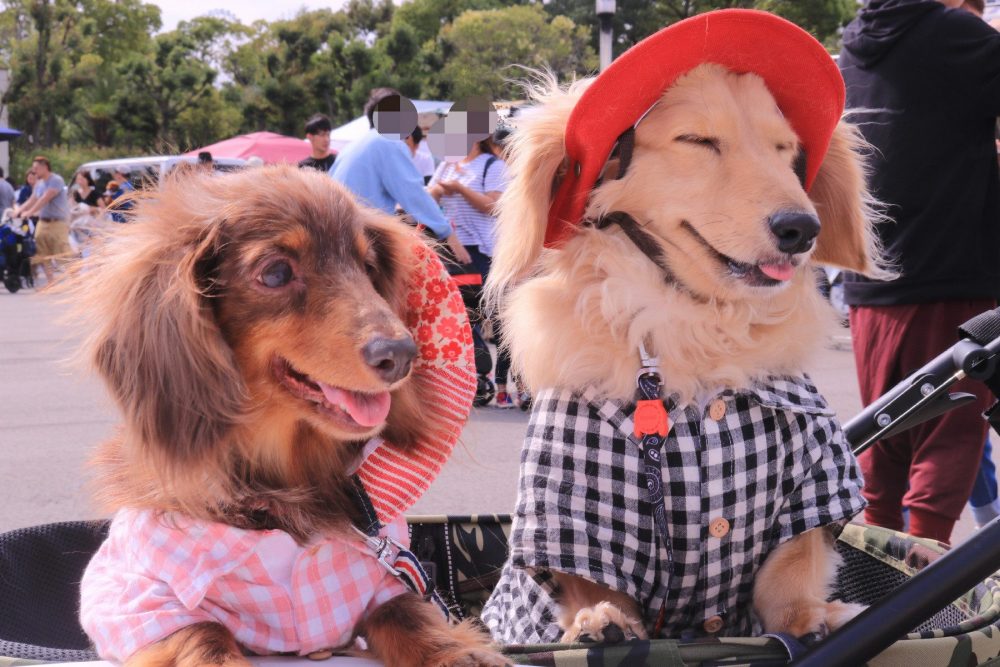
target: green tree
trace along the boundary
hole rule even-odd
[[[149,34],[160,27],[160,16],[158,7],[133,0],[6,0],[2,14],[2,32],[11,38],[0,52],[3,63],[11,73],[11,84],[3,101],[10,106],[12,123],[25,130],[29,146],[49,146],[63,139],[80,137],[103,144],[111,140],[108,113],[117,56],[129,50],[141,48],[149,41]]]
[[[773,12],[791,20],[810,32],[830,48],[835,48],[839,37],[839,30],[854,14],[858,3],[854,0],[660,0],[652,2],[644,0],[618,0],[612,24],[614,37],[613,52],[616,57],[646,37],[675,22],[706,11],[729,8],[755,8]],[[591,0],[551,0],[543,5],[551,16],[565,15],[579,25],[588,26],[593,45],[597,45],[599,22],[595,12],[595,3]]]
[[[299,13],[294,19],[269,24],[255,23],[253,36],[227,56],[225,68],[233,81],[226,89],[226,98],[237,102],[243,109],[244,130],[271,130],[293,135],[301,134],[303,121],[318,110],[335,116],[342,98],[344,80],[343,69],[357,59],[357,49],[369,50],[359,35],[363,28],[352,27],[345,13],[326,10]]]
[[[178,151],[192,150],[238,134],[242,124],[243,118],[237,105],[230,104],[225,98],[220,90],[213,88],[209,93],[200,99],[198,103],[183,111],[178,115],[175,127],[176,146]]]
[[[598,63],[586,28],[576,25],[566,16],[548,17],[542,7],[531,5],[484,11],[467,11],[441,30],[441,41],[448,46],[451,53],[440,72],[439,90],[453,100],[472,95],[482,95],[495,99],[509,99],[520,94],[519,86],[512,80],[524,75],[512,65],[549,69],[562,80],[593,72]]]
[[[839,45],[840,31],[856,14],[858,3],[854,0],[810,0],[806,2],[799,0],[759,0],[756,4],[757,8],[778,14],[790,20],[811,33],[831,50],[837,49]]]
[[[211,94],[217,72],[201,60],[200,51],[204,46],[195,35],[181,26],[178,30],[157,35],[153,40],[152,53],[135,53],[128,55],[119,68],[122,84],[118,95],[115,116],[117,122],[139,142],[151,145],[156,140],[177,146],[179,138],[175,131],[175,124],[181,114],[197,106],[199,101]]]
[[[427,42],[435,40],[444,26],[452,22],[465,11],[476,10],[499,9],[516,3],[512,0],[505,1],[501,0],[411,0],[402,4],[397,8],[393,17],[393,25],[405,24],[413,30],[414,37],[418,44],[423,45]]]
[[[117,66],[121,53],[148,50],[152,31],[158,30],[161,24],[159,7],[136,0],[92,0],[82,11],[80,31],[84,41],[79,45],[83,55],[76,59],[70,75],[70,84],[73,89],[72,111],[62,116],[69,121],[61,136],[64,140],[108,146],[114,141],[114,119],[115,97],[121,84]]]

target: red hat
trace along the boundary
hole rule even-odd
[[[812,186],[844,108],[845,87],[836,63],[817,40],[793,23],[772,14],[758,10],[727,9],[700,14],[667,27],[631,48],[614,62],[586,89],[571,113],[565,135],[565,149],[571,165],[551,204],[544,245],[556,247],[569,237],[579,223],[595,183],[619,136],[636,123],[682,75],[703,63],[717,63],[737,73],[753,73],[760,76],[801,141],[806,155],[805,188]]]

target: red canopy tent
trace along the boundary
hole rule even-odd
[[[211,152],[214,157],[223,157],[248,159],[254,156],[261,158],[265,163],[274,163],[285,162],[294,164],[310,155],[311,149],[309,143],[302,139],[269,132],[256,132],[231,138],[198,149],[187,153],[188,156],[196,156],[203,151]]]

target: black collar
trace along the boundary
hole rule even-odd
[[[698,293],[678,279],[668,264],[660,244],[653,235],[646,231],[627,213],[620,211],[613,211],[594,220],[588,220],[583,223],[602,230],[614,225],[618,225],[637,248],[662,271],[665,283],[677,289],[696,301],[700,303],[707,303],[710,299]]]

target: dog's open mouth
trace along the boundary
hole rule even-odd
[[[720,252],[695,230],[693,226],[685,220],[682,225],[720,264],[726,268],[731,276],[749,285],[768,287],[780,285],[788,281],[793,277],[798,261],[794,258],[789,259],[785,258],[769,261],[764,261],[753,264],[741,262]]]
[[[370,393],[354,391],[320,382],[297,370],[287,360],[276,356],[272,363],[272,372],[276,378],[292,395],[316,405],[319,412],[341,426],[358,431],[367,431],[384,423],[390,410],[391,398],[389,391]]]

